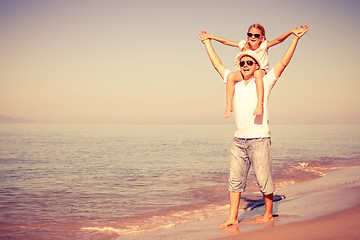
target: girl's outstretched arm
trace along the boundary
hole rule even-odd
[[[304,28],[302,25],[300,29],[295,28],[294,35],[293,39],[289,47],[282,58],[280,62],[277,63],[274,67],[274,71],[276,78],[280,77],[282,73],[285,69],[286,67],[289,63],[295,51],[298,41],[308,30],[308,26],[306,24]]]
[[[288,32],[273,40],[267,43],[267,48],[269,48],[276,45],[281,43],[286,39],[292,34],[293,34],[297,31],[298,31],[297,27],[295,27],[295,28]]]
[[[239,43],[239,42],[232,41],[224,38],[215,36],[210,33],[207,33],[207,37],[210,39],[216,40],[217,41],[225,45],[236,47],[238,47]]]

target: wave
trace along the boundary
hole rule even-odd
[[[93,232],[115,233],[121,236],[143,233],[144,232],[173,228],[178,225],[183,224],[200,221],[212,217],[226,215],[229,209],[229,204],[223,205],[222,206],[218,205],[210,204],[212,205],[197,206],[192,209],[184,210],[173,211],[163,215],[157,215],[143,219],[133,219],[125,225],[121,226],[98,226],[84,227],[81,229]],[[263,199],[242,198],[241,204],[239,212],[246,212],[251,211],[264,205],[265,204]],[[285,195],[274,195],[274,202],[283,200],[286,198]],[[138,224],[133,224],[136,222]]]
[[[226,214],[229,208],[229,205],[222,206],[213,204],[206,204],[208,205],[196,206],[188,206],[189,209],[183,209],[171,210],[165,213],[160,213],[153,216],[145,217],[136,217],[129,219],[125,222],[121,223],[110,223],[107,227],[103,222],[102,225],[104,226],[90,226],[82,227],[81,230],[93,231],[108,233],[115,233],[121,236],[126,235],[136,234],[144,232],[172,228],[178,225],[193,222],[200,221],[212,217]]]

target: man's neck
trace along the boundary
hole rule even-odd
[[[251,77],[244,79],[244,82],[246,86],[253,78],[254,80],[254,76],[251,76]]]

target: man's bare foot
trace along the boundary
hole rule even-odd
[[[228,218],[228,219],[224,221],[224,222],[219,225],[219,228],[224,228],[234,225],[238,225],[239,223],[237,217],[236,219]]]
[[[254,110],[253,115],[261,115],[263,111],[263,109],[262,105],[258,105],[255,109],[255,112]]]
[[[256,221],[255,223],[268,223],[274,221],[274,219],[272,215],[270,216],[263,216],[257,220]]]
[[[227,227],[223,228],[223,230],[226,234],[237,235],[235,234],[240,234],[240,232],[239,225],[237,224],[233,224],[235,225],[231,225]]]

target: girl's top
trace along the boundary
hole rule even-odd
[[[261,46],[257,49],[255,50],[251,50],[254,51],[258,56],[258,58],[261,64],[261,69],[265,69],[266,71],[266,73],[269,69],[268,52],[267,44],[267,40],[265,40],[259,45]],[[240,41],[238,46],[242,52],[242,50],[247,41],[244,40]]]

